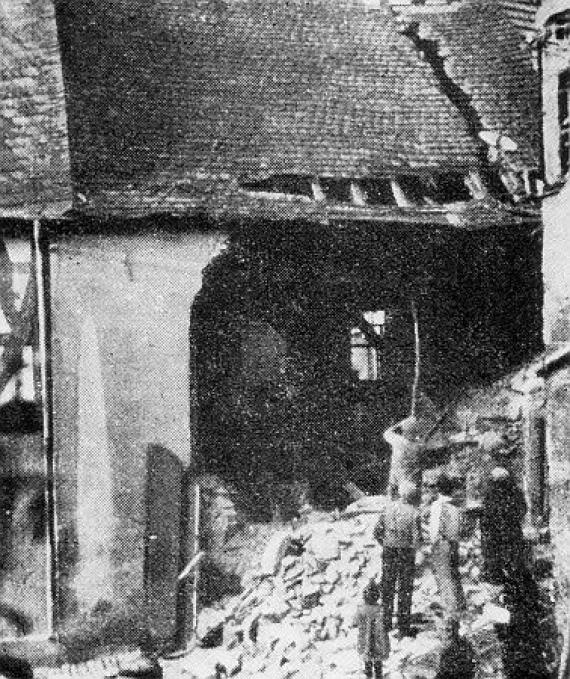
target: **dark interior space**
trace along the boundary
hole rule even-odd
[[[205,270],[203,287],[192,310],[192,332],[196,350],[198,451],[202,471],[220,475],[257,519],[269,518],[298,488],[307,489],[312,502],[326,509],[345,505],[350,499],[343,485],[350,480],[366,492],[382,492],[386,481],[388,449],[381,438],[385,428],[409,414],[415,363],[415,348],[412,303],[418,308],[421,364],[420,391],[439,408],[468,386],[483,384],[519,364],[540,346],[540,277],[536,274],[540,243],[529,227],[471,232],[450,229],[370,223],[309,224],[249,223],[234,227],[228,249]]]

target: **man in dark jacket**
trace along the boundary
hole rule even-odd
[[[526,511],[526,505],[522,491],[515,483],[507,470],[500,466],[492,470],[489,484],[484,496],[480,521],[482,554],[484,562],[484,578],[490,583],[504,585],[506,577],[521,570],[524,566],[524,542],[522,524]]]
[[[546,635],[544,624],[550,613],[549,606],[545,604],[538,586],[528,569],[523,568],[516,572],[512,572],[506,576],[503,598],[505,607],[510,611],[510,622],[506,625],[496,625],[497,636],[502,643],[502,652],[503,666],[506,679],[548,679],[552,676],[547,663],[551,642]]]
[[[404,481],[399,486],[399,499],[388,501],[375,528],[374,535],[383,546],[382,580],[381,585],[385,630],[392,629],[392,618],[396,588],[398,588],[398,628],[400,636],[410,635],[410,622],[416,551],[421,542],[421,528],[419,511],[415,503],[418,491],[415,485]]]

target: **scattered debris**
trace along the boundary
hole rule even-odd
[[[215,648],[196,648],[182,661],[187,679],[213,679],[226,676],[252,677],[263,674],[280,679],[359,676],[361,669],[356,647],[356,631],[351,625],[363,589],[370,579],[381,580],[382,548],[373,538],[373,529],[385,501],[384,496],[361,498],[334,520],[305,523],[288,533],[281,530],[270,540],[258,564],[254,564],[246,579],[252,584],[240,595],[229,600],[223,610],[207,609],[201,612],[198,629],[206,638],[214,629],[218,635],[221,623],[223,643]],[[434,677],[439,662],[441,610],[436,604],[438,599],[436,583],[429,567],[429,547],[425,546],[418,554],[413,604],[415,638],[392,635],[392,651],[384,666],[387,677],[411,676]],[[480,543],[477,535],[461,544],[460,559],[469,609],[462,629],[482,657],[483,677],[495,676],[500,667],[500,647],[493,630],[496,620],[504,621],[509,612],[491,603],[492,593],[480,583]],[[303,546],[303,550],[291,551],[288,547],[292,541]]]

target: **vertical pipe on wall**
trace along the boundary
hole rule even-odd
[[[42,233],[40,219],[35,219],[33,223],[33,252],[32,256],[37,296],[40,365],[41,369],[42,431],[43,450],[46,482],[45,489],[47,544],[47,611],[49,636],[53,638],[57,635],[56,627],[58,616],[58,577],[57,520],[55,496],[55,481],[56,461],[53,443],[53,400],[52,395],[50,314],[49,293],[49,246]]]
[[[537,42],[537,65],[539,85],[538,91],[539,101],[539,133],[538,137],[539,147],[538,169],[539,179],[546,183],[545,153],[544,132],[544,100],[543,89],[544,67],[544,56],[543,52],[545,47],[544,39]]]
[[[416,413],[417,397],[419,387],[421,358],[420,347],[420,343],[419,322],[417,305],[414,299],[412,299],[411,306],[414,328],[415,363],[414,372],[414,378],[412,387],[411,408],[411,416],[415,416]]]
[[[200,487],[198,483],[196,483],[195,488],[194,511],[193,544],[193,554],[196,555],[200,550],[200,504],[201,500],[200,495]],[[195,568],[194,575],[192,582],[192,631],[195,635],[198,616],[198,591],[200,567],[198,563]]]

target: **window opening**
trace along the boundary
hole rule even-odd
[[[339,202],[343,202],[347,203],[351,202],[351,190],[350,186],[351,182],[349,179],[327,178],[321,178],[320,179],[321,186],[327,198],[327,199]]]
[[[570,37],[570,12],[562,12],[551,19],[547,25],[547,34],[549,38],[560,42],[563,41],[567,41]]]
[[[276,175],[260,181],[243,183],[241,187],[248,191],[303,196],[309,198],[313,198],[312,182],[310,177],[291,175]]]
[[[361,188],[365,192],[368,205],[397,205],[391,187],[390,179],[386,178],[368,178],[360,180],[359,181]]]
[[[375,311],[367,311],[362,314],[359,323],[350,330],[351,349],[351,366],[360,381],[377,381],[381,376],[380,351],[386,328],[387,316],[385,309]]]
[[[466,184],[464,175],[458,172],[450,172],[445,174],[435,175],[428,178],[426,182],[426,195],[439,203],[447,203],[467,201],[472,197]]]

